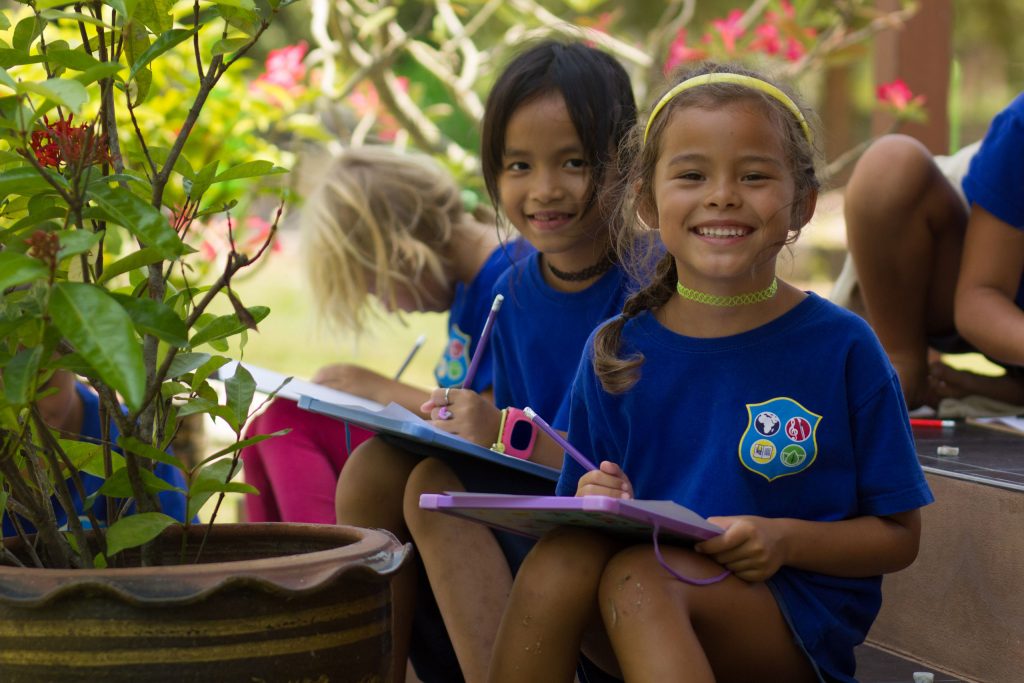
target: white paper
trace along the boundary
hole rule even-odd
[[[1024,418],[1015,416],[997,416],[995,417],[983,417],[973,418],[971,421],[978,424],[1000,425],[1024,433]]]
[[[257,390],[268,395],[280,387],[277,396],[296,401],[303,395],[340,405],[356,406],[371,411],[380,411],[385,407],[381,404],[362,397],[337,390],[305,380],[292,377],[282,388],[281,384],[290,379],[288,376],[247,363],[231,361],[220,368],[218,375],[222,380],[233,376],[238,365],[242,365],[252,376],[256,383]]]

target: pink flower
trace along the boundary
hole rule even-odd
[[[784,55],[787,60],[793,62],[798,61],[806,53],[806,49],[802,43],[793,37],[788,37],[786,41],[786,50]]]
[[[266,220],[257,216],[247,216],[240,226],[233,219],[219,218],[208,224],[200,226],[201,241],[198,248],[201,256],[205,261],[214,262],[221,254],[225,254],[231,249],[231,242],[233,238],[236,251],[252,256],[256,253],[270,234],[271,224]],[[280,241],[275,239],[270,248],[271,253],[280,251]]]
[[[767,54],[773,55],[777,54],[781,51],[782,43],[778,27],[773,23],[766,22],[758,26],[754,29],[755,38],[750,44],[750,48],[754,50],[759,50]]]
[[[265,61],[265,70],[252,85],[252,90],[262,90],[270,102],[278,105],[282,104],[279,95],[282,90],[293,97],[300,95],[306,90],[302,82],[306,75],[306,69],[302,61],[308,50],[308,45],[304,40],[294,45],[270,51]]]
[[[308,50],[308,46],[305,41],[301,41],[297,44],[270,51],[265,61],[265,71],[258,79],[278,85],[286,89],[291,90],[297,87],[301,87],[300,81],[304,78],[306,71],[302,61]]]
[[[901,79],[897,79],[889,83],[879,85],[877,89],[877,98],[878,102],[893,109],[897,112],[902,112],[909,109],[922,106],[925,102],[925,97],[921,95],[915,97],[905,82]]]
[[[736,40],[743,35],[744,28],[739,24],[744,15],[743,11],[736,9],[732,9],[725,20],[717,19],[712,21],[712,25],[720,34],[724,43],[726,52],[730,54],[735,51]]]
[[[686,29],[681,27],[675,39],[670,46],[669,53],[663,68],[665,74],[669,73],[683,62],[692,61],[703,59],[707,56],[707,51],[704,50],[691,48],[686,45]]]

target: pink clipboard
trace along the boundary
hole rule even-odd
[[[553,528],[569,525],[600,529],[613,534],[642,539],[650,539],[656,527],[662,540],[671,539],[691,543],[719,535],[723,530],[691,510],[671,501],[628,500],[599,496],[570,497],[464,493],[421,494],[420,508],[443,512],[530,537],[540,537]]]

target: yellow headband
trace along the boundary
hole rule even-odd
[[[728,83],[748,87],[764,93],[782,103],[795,117],[800,125],[807,140],[813,144],[813,135],[809,125],[800,109],[791,98],[778,88],[760,79],[745,75],[721,72],[701,75],[690,78],[678,84],[668,91],[659,101],[651,113],[644,132],[643,140],[645,144],[655,118],[672,99],[682,92],[699,86],[717,83]]]

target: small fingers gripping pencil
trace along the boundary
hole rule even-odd
[[[493,301],[475,350],[463,381],[456,387],[461,388],[469,386],[475,376],[486,346],[497,314],[503,302],[503,295],[497,294]],[[451,413],[447,406],[441,406],[438,415],[439,419],[446,420],[451,419]]]

